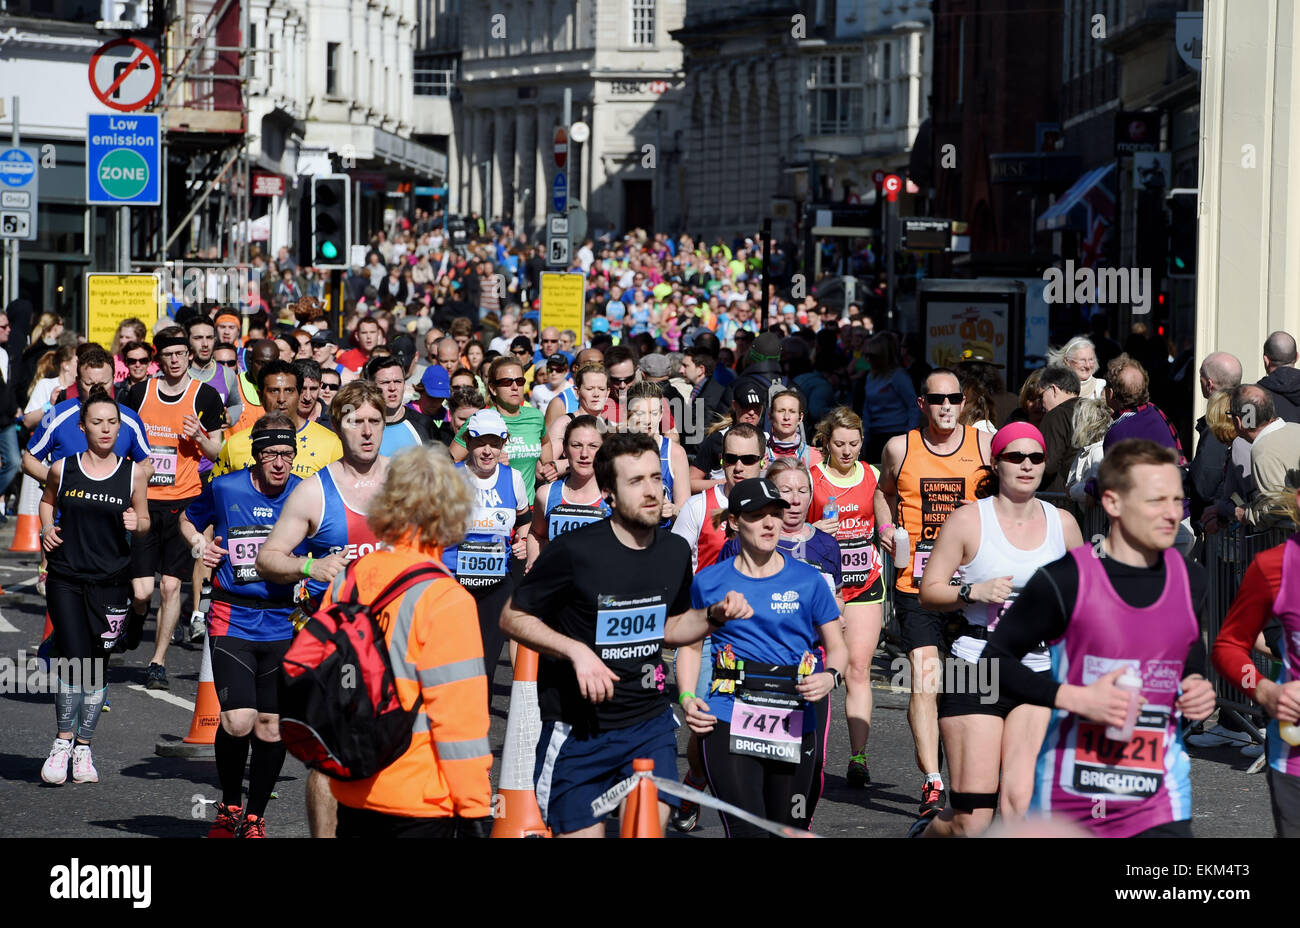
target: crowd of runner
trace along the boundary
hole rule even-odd
[[[969,836],[1042,813],[1097,836],[1190,835],[1192,799],[1184,732],[1216,709],[1202,633],[1209,590],[1205,569],[1184,557],[1197,537],[1241,521],[1296,522],[1300,411],[1295,339],[1276,332],[1263,347],[1267,378],[1242,386],[1240,360],[1215,352],[1198,370],[1208,410],[1189,461],[1190,429],[1152,398],[1175,395],[1190,363],[1135,332],[1122,352],[1097,325],[1016,385],[988,346],[972,342],[954,368],[928,366],[917,343],[876,328],[868,307],[761,293],[753,241],[706,246],[661,235],[584,243],[572,268],[588,280],[584,331],[539,325],[539,259],[505,230],[460,252],[424,217],[375,241],[365,269],[354,269],[337,336],[295,269],[266,265],[286,289],[268,308],[180,307],[154,327],[126,319],[109,346],[91,344],[41,315],[0,396],[29,431],[20,467],[43,488],[39,511],[50,656],[87,662],[101,672],[57,685],[56,738],[39,775],[48,783],[97,782],[90,745],[108,698],[102,668],[113,653],[132,663],[152,614],[155,627],[144,685],[167,690],[167,652],[177,635],[208,643],[221,712],[215,747],[220,794],[211,836],[266,837],[265,810],[286,756],[278,725],[284,655],[310,615],[347,595],[373,601],[420,564],[432,568],[383,613],[399,693],[418,704],[410,747],[386,769],[354,783],[310,773],[307,817],[314,836],[482,834],[491,817],[490,678],[524,646],[540,654],[535,798],[553,834],[603,835],[592,802],[632,774],[633,759],[767,821],[810,829],[828,763],[854,788],[871,789],[872,665],[888,649],[905,658],[917,776],[915,837]],[[1215,668],[1268,711],[1269,782],[1279,834],[1300,831],[1299,681],[1290,642],[1300,620],[1300,541],[1261,554],[1212,649]],[[686,832],[699,827],[700,804],[661,793],[663,820]],[[843,686],[849,753],[828,756],[832,690]],[[762,834],[751,823],[721,812],[728,836]],[[1271,653],[1281,661],[1276,680],[1255,672],[1254,656]],[[1102,512],[1108,528],[1086,539],[1079,523]],[[677,728],[685,722],[690,738],[679,770]]]

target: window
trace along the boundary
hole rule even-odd
[[[862,129],[864,92],[862,73],[862,58],[855,54],[821,56],[814,60],[808,83],[810,91],[812,133],[816,135],[840,135],[858,133]]]
[[[655,0],[631,0],[632,14],[632,35],[631,44],[635,46],[655,46]]]
[[[327,46],[326,65],[327,69],[326,80],[326,95],[331,96],[339,96],[339,72],[341,43],[329,42]]]

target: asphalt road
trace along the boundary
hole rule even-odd
[[[206,833],[219,792],[214,762],[158,757],[154,747],[159,740],[182,738],[189,730],[202,654],[200,646],[173,644],[166,659],[172,688],[164,694],[142,688],[155,628],[151,618],[142,645],[132,654],[114,659],[109,667],[109,713],[101,719],[93,744],[100,783],[53,787],[41,782],[39,772],[54,735],[52,696],[42,693],[0,692],[0,837],[200,837]],[[922,778],[916,769],[906,717],[907,696],[894,692],[884,679],[877,682],[870,755],[873,787],[865,791],[847,789],[843,776],[849,750],[841,691],[835,695],[824,795],[813,820],[816,833],[839,837],[902,837],[914,820]],[[1265,776],[1246,773],[1253,759],[1237,745],[1191,747],[1195,834],[1209,837],[1271,837],[1273,832]],[[22,650],[34,655],[43,627],[43,600],[35,592],[36,556],[9,553],[13,519],[0,532],[0,660],[18,661]],[[289,756],[267,815],[269,836],[307,837],[304,801],[305,767]],[[504,735],[510,687],[509,665],[503,662],[495,674],[491,739],[498,756]],[[697,832],[676,839],[722,837],[722,829],[716,813],[705,809]],[[686,727],[679,731],[679,765],[685,771]]]

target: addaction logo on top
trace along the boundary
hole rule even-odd
[[[251,267],[245,266],[186,266],[185,262],[179,260],[158,270],[159,278],[155,296],[160,302],[170,297],[188,306],[206,303],[248,306],[260,297],[259,287],[253,276]]]

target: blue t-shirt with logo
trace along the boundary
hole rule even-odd
[[[807,651],[817,655],[820,626],[839,619],[839,610],[825,580],[817,569],[783,554],[784,566],[776,575],[761,579],[749,578],[737,569],[735,559],[717,563],[697,573],[691,588],[692,608],[703,608],[720,601],[732,590],[745,596],[755,614],[748,619],[728,621],[723,627],[711,632],[714,660],[730,645],[735,657],[745,661],[778,665],[798,665]],[[721,693],[698,693],[710,708],[708,712],[723,721],[731,722],[733,696]],[[805,734],[813,723],[814,712],[804,712]]]

